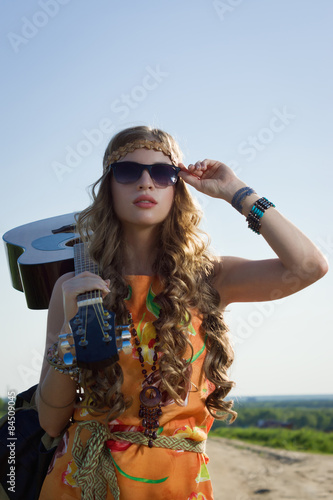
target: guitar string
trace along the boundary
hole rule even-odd
[[[90,258],[88,254],[87,248],[82,243],[76,246],[77,268],[78,266],[77,273],[87,270],[95,274],[99,273],[98,267]],[[100,329],[105,339],[108,337],[108,333],[104,329],[105,324],[104,315],[104,310],[102,302],[93,303],[93,308],[100,327]],[[84,300],[101,298],[101,293],[99,290],[95,290],[84,294]],[[88,320],[88,304],[85,304],[83,314],[85,311],[84,330],[83,339],[80,340],[86,341]]]
[[[101,299],[101,302],[96,302],[93,303],[93,307],[95,312],[95,314],[99,322],[102,333],[105,338],[107,337],[107,333],[104,330],[104,309],[103,307],[101,291],[99,290],[95,290],[94,292],[93,290],[94,298],[97,299]],[[94,273],[99,275],[99,269],[97,264],[93,262],[91,258],[89,257],[87,249],[86,248],[86,252],[87,260],[89,260],[89,266],[90,266],[89,270]]]
[[[87,315],[88,309],[87,305],[85,305],[85,309],[81,312],[83,313],[82,318],[84,322],[84,332],[83,339],[84,343],[86,341],[87,327]],[[83,253],[82,251],[83,247],[83,243],[82,242],[77,248],[79,256],[79,264],[80,272],[83,272],[84,267],[82,262],[83,258]],[[84,294],[86,300],[87,297],[86,294]]]
[[[95,274],[99,274],[99,270],[97,264],[93,262],[88,253],[87,247],[82,243],[81,250],[81,255],[83,255],[84,264],[83,268]],[[93,308],[100,327],[102,333],[105,338],[107,335],[104,330],[104,311],[102,301],[95,303],[95,300],[93,300]],[[102,299],[100,290],[94,290],[87,293],[89,299]],[[86,315],[88,312],[88,303],[86,306]]]
[[[104,337],[112,339],[112,328],[112,324],[110,330],[105,330],[105,324],[109,324],[108,323],[105,317],[101,291],[99,290],[94,290],[87,293],[83,294],[82,300],[86,301],[83,307],[79,308],[83,313],[78,315],[81,316],[81,320],[83,323],[84,331],[80,340],[87,341],[88,313],[89,306],[88,305],[89,299],[95,299],[95,300],[92,300],[93,309],[101,331]],[[84,243],[75,245],[75,274],[79,274],[85,270],[88,270],[95,274],[99,274],[99,269],[97,264],[90,258],[88,250]],[[97,298],[101,301],[96,302]]]

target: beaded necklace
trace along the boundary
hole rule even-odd
[[[144,359],[142,355],[142,349],[138,335],[133,322],[131,313],[128,311],[128,328],[134,341],[142,369],[142,373],[148,386],[147,386],[141,391],[139,397],[141,405],[140,403],[139,417],[142,418],[142,426],[144,429],[143,434],[149,438],[148,444],[149,448],[153,447],[153,442],[157,437],[157,430],[159,426],[159,421],[158,419],[162,414],[161,404],[162,396],[161,392],[155,387],[153,385],[149,385],[151,383],[151,378],[156,370],[156,365],[158,358],[157,344],[159,340],[157,333],[155,338],[156,342],[154,348],[153,364],[151,368],[152,372],[148,375],[147,371],[145,368]]]

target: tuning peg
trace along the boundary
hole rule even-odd
[[[106,343],[108,344],[112,339],[112,337],[108,334],[106,334],[104,335],[102,340]]]
[[[65,364],[66,365],[68,365],[69,366],[73,364],[75,358],[74,357],[70,352],[68,352],[63,356],[63,360]]]
[[[125,353],[123,354],[130,354],[132,351],[132,346],[130,341],[128,340],[123,340],[122,342],[122,346],[121,350]]]
[[[128,329],[128,327],[125,327],[127,328],[123,330],[121,334],[117,339],[117,348],[118,352],[122,350],[125,354],[129,354],[132,350],[132,346],[130,341],[131,337],[131,335]]]
[[[72,334],[70,333],[66,333],[62,334],[59,334],[58,336],[59,340],[65,340],[72,339]]]
[[[129,330],[129,325],[118,325],[117,327],[116,325],[116,330],[120,330],[122,338],[125,335],[129,335],[129,338],[131,338],[131,334]]]
[[[76,325],[81,325],[82,323],[82,321],[78,314],[75,316],[74,323]]]
[[[79,345],[82,347],[86,347],[88,345],[88,341],[84,339],[84,337],[79,341]]]
[[[129,329],[129,325],[128,324],[126,325],[118,325],[114,328],[116,328],[116,330],[120,330],[121,332],[125,331],[123,332],[127,331],[130,335]]]
[[[75,335],[81,336],[84,336],[86,334],[86,330],[81,327],[79,327],[76,331],[75,333],[74,331]]]
[[[67,339],[64,341],[60,342],[58,346],[58,350],[60,347],[61,352],[64,353],[65,353],[71,350],[74,346],[74,344],[70,344]]]
[[[121,335],[122,340],[123,342],[126,341],[130,341],[131,337],[131,335],[129,331],[130,330],[124,330]]]

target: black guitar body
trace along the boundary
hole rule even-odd
[[[38,221],[20,226],[5,233],[3,237],[5,244],[12,282],[14,288],[25,293],[27,304],[30,309],[47,309],[55,282],[62,275],[68,272],[74,271],[74,258],[73,245],[78,242],[78,236],[75,232],[74,226],[75,224],[75,212]]]

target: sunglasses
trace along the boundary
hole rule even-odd
[[[123,184],[129,184],[137,182],[141,177],[144,170],[148,170],[149,174],[155,185],[165,187],[175,185],[178,179],[178,173],[181,169],[180,168],[169,164],[157,163],[151,165],[147,165],[131,161],[125,161],[118,163],[113,163],[109,166],[109,170],[112,169],[116,182]]]

